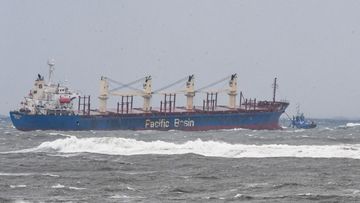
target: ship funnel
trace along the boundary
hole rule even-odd
[[[107,101],[109,97],[109,86],[108,81],[106,77],[102,76],[100,80],[100,94],[98,98],[99,98],[99,112],[102,113],[106,113],[107,109]]]
[[[236,104],[237,88],[237,74],[232,74],[229,82],[229,93],[228,91],[229,99],[229,108],[236,108]]]
[[[150,102],[152,95],[152,80],[151,76],[147,76],[146,78],[145,76],[145,81],[143,85],[143,90],[144,92],[143,97],[144,99],[143,110],[146,112],[150,111]]]
[[[193,99],[195,95],[194,84],[194,75],[190,75],[188,78],[187,82],[186,83],[186,88],[185,93],[186,91],[185,96],[187,97],[187,101],[186,108],[188,110],[193,110]]]

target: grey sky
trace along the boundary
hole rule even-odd
[[[136,1],[84,1],[80,0],[32,1],[1,0],[0,8],[0,81],[2,96],[0,103],[0,114],[8,114],[9,110],[18,107],[19,103],[32,86],[38,72],[47,75],[48,68],[46,64],[47,58],[54,58],[56,62],[56,80],[68,80],[71,86],[95,97],[98,93],[100,75],[106,75],[123,82],[127,82],[149,74],[153,75],[153,85],[155,89],[194,72],[196,78],[195,85],[199,87],[235,72],[239,75],[238,81],[239,89],[243,90],[246,97],[262,99],[271,99],[271,83],[275,76],[279,78],[279,97],[290,101],[289,113],[293,113],[298,102],[303,110],[310,117],[360,117],[360,93],[359,89],[360,61],[360,0],[335,1],[331,0],[295,1],[289,0],[277,1],[257,0],[240,1],[183,0],[173,1],[166,0]],[[199,105],[203,95],[197,95]],[[156,97],[153,105],[158,106]],[[97,100],[93,100],[93,104],[97,106]]]

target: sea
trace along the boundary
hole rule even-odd
[[[15,129],[8,118],[2,118],[0,122],[0,202],[28,203],[37,202],[212,202],[360,202],[360,121],[317,119],[318,128],[305,130],[289,128],[287,121],[282,121],[283,129],[274,131],[237,129],[196,132],[168,131],[39,131],[23,132]]]

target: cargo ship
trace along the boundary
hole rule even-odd
[[[243,93],[237,91],[237,75],[233,74],[199,89],[195,89],[195,78],[192,74],[157,90],[152,91],[152,77],[148,76],[129,83],[122,83],[107,77],[102,76],[100,80],[100,93],[98,97],[99,104],[98,108],[92,108],[90,96],[83,95],[71,89],[65,85],[53,82],[54,65],[53,61],[48,61],[49,69],[48,81],[45,81],[44,76],[38,74],[33,87],[21,103],[21,108],[10,112],[10,117],[15,128],[22,131],[41,130],[79,131],[96,130],[177,130],[196,131],[239,128],[254,129],[280,129],[279,118],[289,105],[288,101],[276,101],[277,78],[275,78],[273,86],[273,96],[272,100],[257,101],[256,99],[245,99]],[[162,91],[182,82],[185,83],[185,89],[171,93]],[[209,91],[208,88],[228,80],[228,88],[221,90]],[[218,105],[218,95],[225,92],[228,96],[228,105]],[[154,95],[164,96],[158,107],[151,107],[151,100]],[[186,104],[182,106],[176,106],[176,98],[179,93],[185,96]],[[199,94],[204,96],[202,105],[194,106],[194,97]],[[134,107],[134,101],[135,97],[143,97],[143,107]],[[114,108],[108,108],[110,97],[115,97],[118,101]],[[142,88],[136,88],[132,85],[143,82]],[[133,91],[127,92],[120,92],[124,87]],[[110,89],[110,85],[116,85]]]

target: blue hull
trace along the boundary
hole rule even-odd
[[[316,127],[318,126],[314,123],[298,123],[294,122],[293,121],[292,126],[300,129],[311,129]]]
[[[179,113],[161,113],[139,114],[117,115],[30,115],[15,111],[11,111],[10,116],[13,124],[17,129],[25,131],[34,130],[62,130],[66,131],[93,130],[169,130],[173,129],[194,131],[199,130],[226,129],[238,128],[259,129],[279,129],[279,118],[283,112],[225,112]]]

